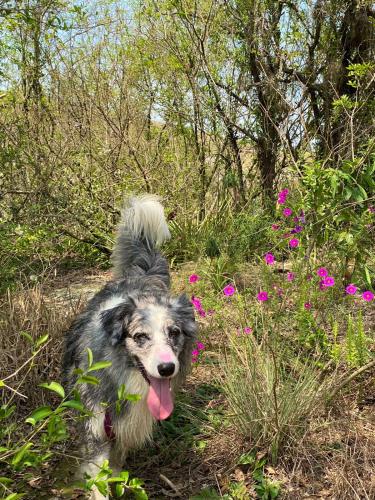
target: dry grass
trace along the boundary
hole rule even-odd
[[[37,406],[45,403],[43,390],[36,390],[39,383],[51,380],[59,380],[63,339],[63,333],[68,327],[72,319],[81,306],[81,300],[71,301],[59,307],[54,300],[46,299],[40,286],[16,292],[9,292],[0,299],[0,379],[7,379],[7,384],[25,397],[15,398],[19,410],[29,411]],[[35,341],[43,335],[48,334],[48,340],[32,360],[34,348],[32,343],[22,334],[27,334]],[[11,395],[11,391],[3,390],[0,394],[1,402],[5,403]]]

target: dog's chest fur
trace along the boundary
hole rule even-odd
[[[147,403],[147,399],[149,387],[141,375],[138,371],[133,370],[127,379],[126,386],[126,392],[129,394],[137,394],[141,396],[141,399],[135,402],[130,402],[126,412],[113,423],[113,429],[116,437],[117,447],[123,448],[125,454],[128,449],[140,446],[146,441],[152,438],[153,425],[155,421],[148,408]]]

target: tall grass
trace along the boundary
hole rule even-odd
[[[332,385],[332,376],[322,377],[322,371],[317,369],[309,361],[289,356],[287,350],[278,343],[270,340],[258,343],[252,335],[238,338],[228,335],[228,347],[220,378],[230,406],[234,414],[235,422],[242,433],[249,437],[255,448],[267,449],[274,463],[282,448],[304,434],[307,429],[309,420],[322,406]]]
[[[22,407],[22,402],[29,408],[44,403],[42,391],[35,390],[38,384],[52,378],[60,379],[61,354],[63,341],[63,333],[68,327],[72,319],[77,312],[81,304],[79,300],[62,305],[53,299],[46,299],[40,286],[36,286],[30,289],[25,289],[14,292],[9,291],[0,298],[0,379],[5,379],[9,377],[9,385],[14,389],[22,393],[24,397],[15,399]],[[41,350],[35,356],[35,343],[37,339],[44,336],[48,336],[47,342]],[[12,393],[2,390],[0,394],[1,405],[7,402]]]

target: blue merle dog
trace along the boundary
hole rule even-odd
[[[172,297],[170,293],[170,279],[168,263],[156,248],[170,237],[162,206],[155,196],[146,195],[129,199],[125,204],[112,257],[113,267],[113,279],[91,299],[84,311],[76,318],[66,335],[66,346],[64,358],[64,374],[67,387],[71,388],[76,380],[75,368],[87,369],[87,348],[91,349],[94,361],[111,361],[111,367],[91,373],[101,381],[98,385],[77,384],[81,399],[92,414],[85,422],[82,434],[84,459],[81,474],[95,475],[104,460],[109,460],[110,466],[115,469],[121,468],[128,450],[140,446],[152,436],[153,424],[158,420],[166,419],[172,413],[174,392],[183,381],[190,368],[192,346],[195,339],[196,327],[192,306],[186,296]],[[127,394],[139,394],[140,398],[137,402],[126,402],[119,412],[117,407],[118,391],[123,385]],[[95,489],[91,495],[92,500],[106,498]]]

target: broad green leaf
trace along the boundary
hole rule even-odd
[[[65,393],[64,388],[58,383],[53,381],[48,384],[49,383],[43,383],[39,386],[50,390],[54,392],[55,392],[61,396],[61,398],[65,398]]]
[[[99,379],[96,377],[88,375],[82,375],[81,377],[77,379],[77,383],[87,383],[95,385],[98,385],[99,383]]]
[[[6,477],[0,477],[0,484],[9,484],[13,482],[13,479]]]
[[[62,407],[71,408],[77,410],[81,412],[86,412],[86,410],[83,404],[79,401],[73,400],[68,400],[70,401],[66,401],[61,404]]]
[[[40,421],[44,419],[53,413],[52,409],[50,407],[46,406],[45,407],[41,407],[36,410],[32,413],[30,417],[25,420],[26,423],[31,423],[29,424],[34,425]]]
[[[25,497],[26,494],[24,493],[13,493],[9,495],[3,500],[17,500],[22,498]]]

